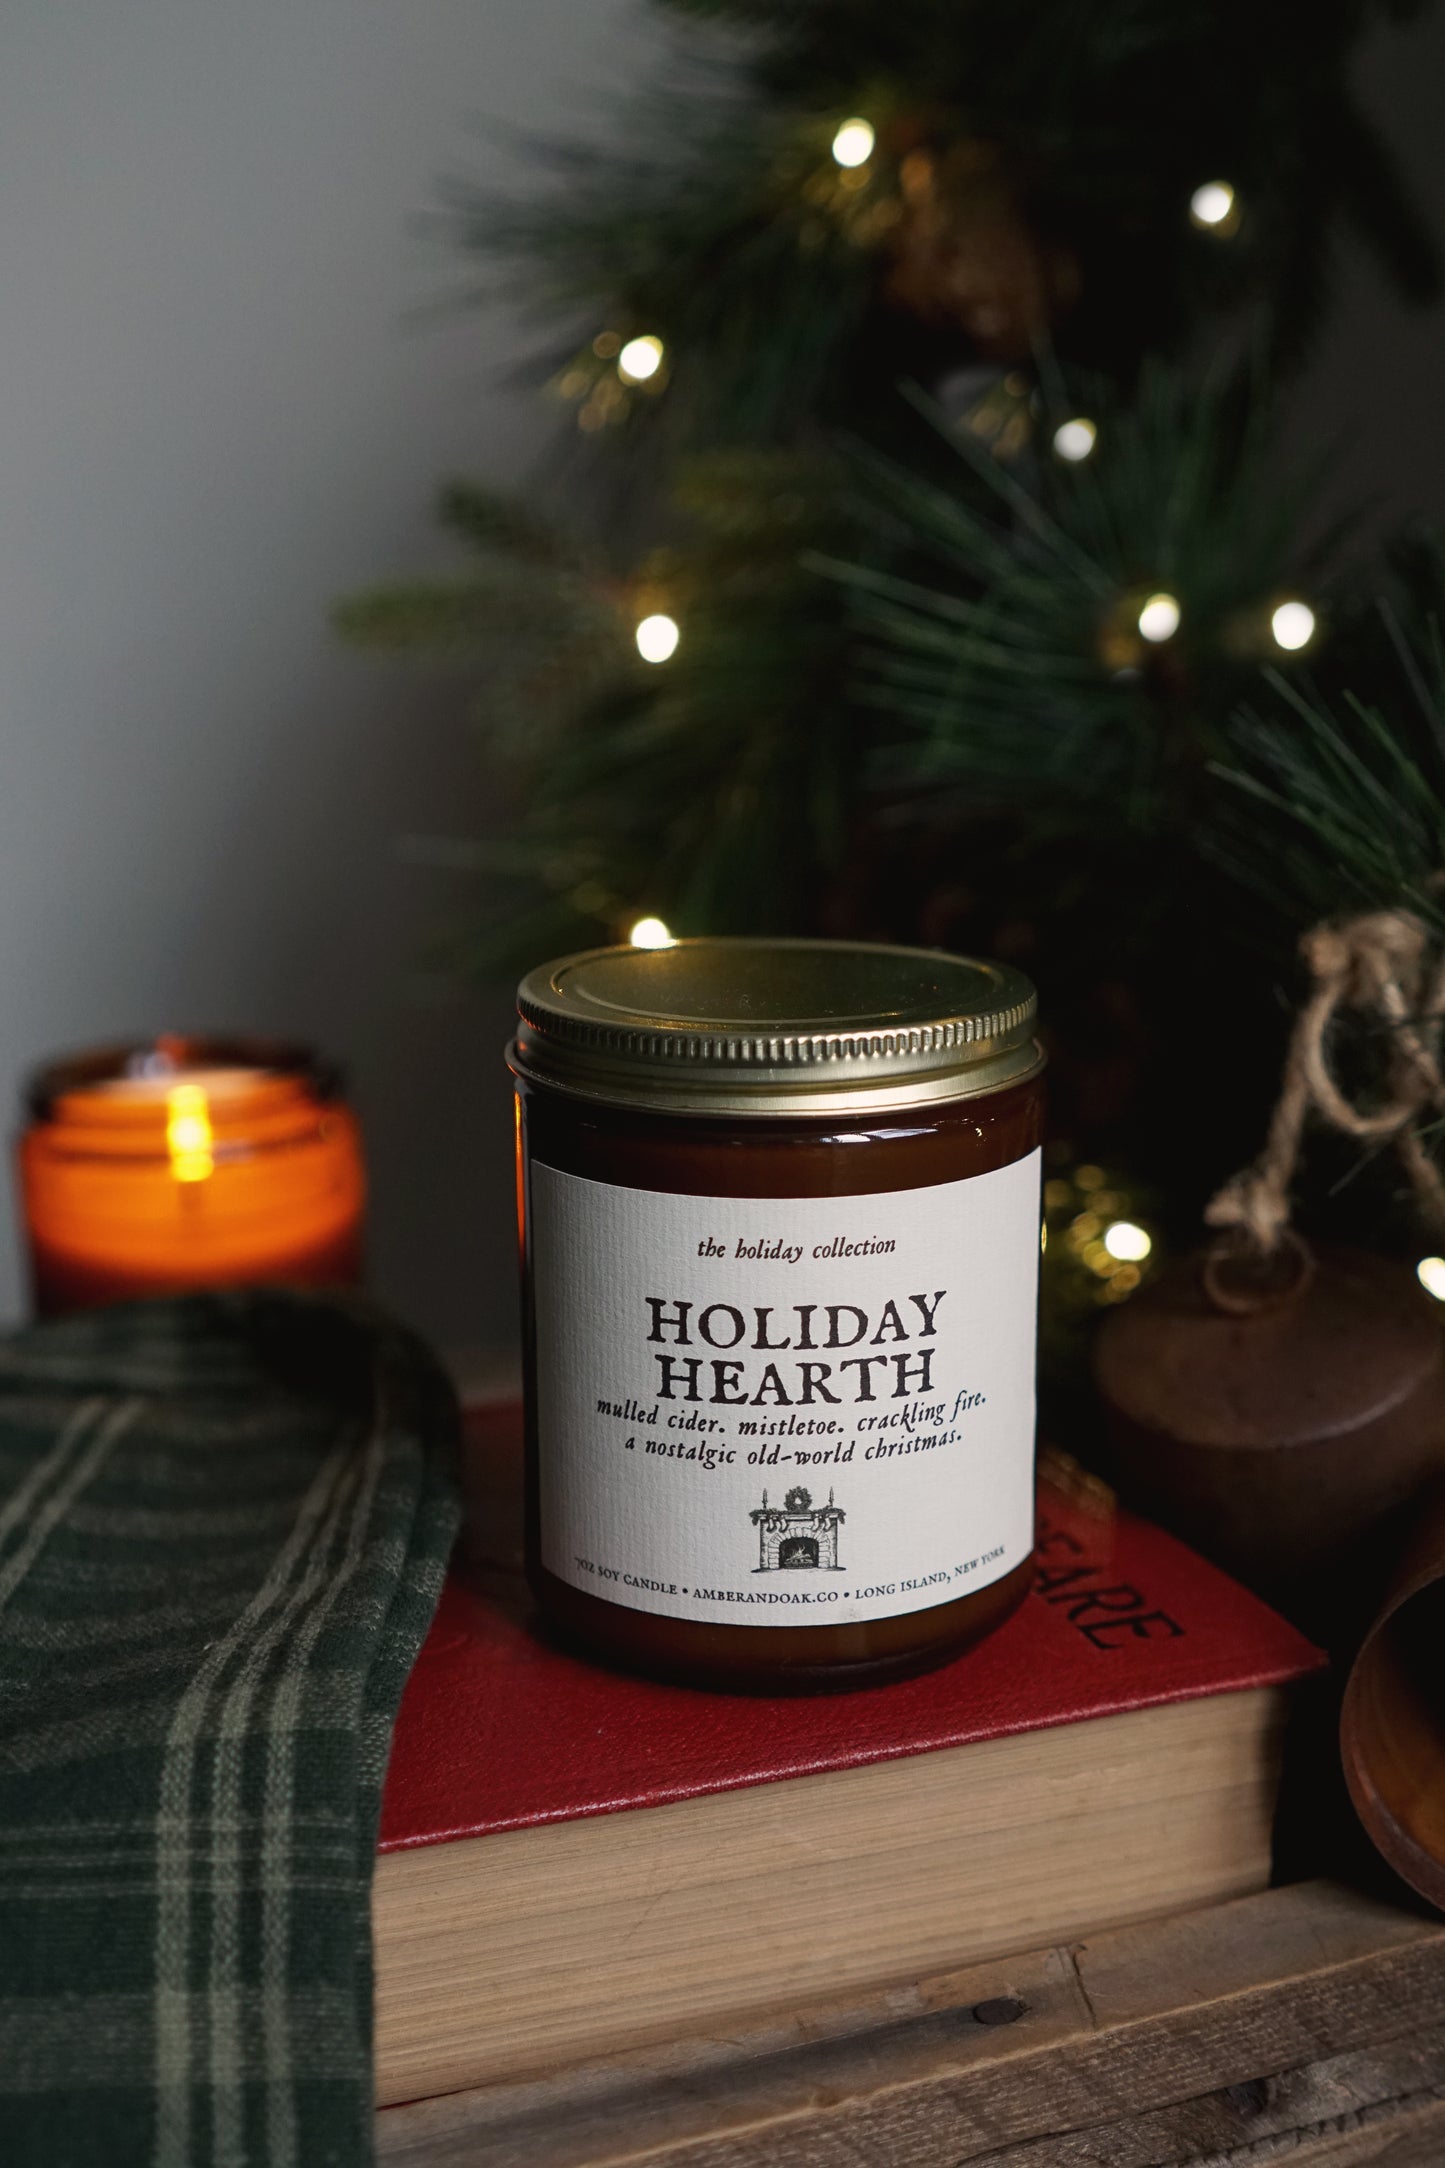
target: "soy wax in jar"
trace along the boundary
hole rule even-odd
[[[527,1410],[529,1579],[551,1627],[596,1658],[704,1687],[782,1692],[873,1684],[950,1658],[1002,1622],[1026,1592],[1033,1544],[1034,1392],[1043,1070],[1032,985],[1013,968],[926,950],[808,940],[704,939],[657,949],[597,949],[540,967],[522,981],[510,1065],[516,1078]]]

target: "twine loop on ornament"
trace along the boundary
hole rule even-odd
[[[1312,980],[1311,992],[1296,1021],[1264,1149],[1256,1163],[1229,1179],[1206,1208],[1205,1222],[1224,1234],[1206,1264],[1206,1290],[1219,1308],[1244,1311],[1300,1293],[1311,1253],[1291,1227],[1289,1190],[1297,1167],[1305,1124],[1312,1110],[1334,1130],[1360,1140],[1392,1142],[1426,1213],[1445,1223],[1445,1181],[1421,1138],[1420,1121],[1427,1113],[1445,1114],[1445,1076],[1441,1067],[1441,1027],[1445,1012],[1445,951],[1433,952],[1429,931],[1415,913],[1400,910],[1369,913],[1310,929],[1299,946]],[[1330,1037],[1341,1010],[1380,1020],[1389,1041],[1382,1090],[1377,1102],[1365,1108],[1350,1100],[1330,1066]]]
[[[1316,1259],[1312,1247],[1291,1227],[1284,1227],[1273,1250],[1261,1250],[1249,1237],[1234,1230],[1225,1234],[1204,1254],[1200,1269],[1205,1296],[1216,1311],[1233,1316],[1249,1316],[1299,1300],[1315,1277]]]

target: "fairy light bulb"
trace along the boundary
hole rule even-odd
[[[1417,1265],[1417,1277],[1427,1292],[1438,1301],[1445,1303],[1445,1259],[1437,1255],[1423,1258]]]
[[[863,166],[871,156],[875,143],[875,131],[868,121],[860,117],[853,117],[840,124],[831,145],[834,160],[841,167],[849,169]]]
[[[665,663],[673,656],[680,642],[680,628],[672,617],[664,613],[653,613],[639,622],[635,631],[635,641],[638,652],[644,661],[655,665]]]
[[[1270,622],[1272,635],[1277,645],[1285,651],[1293,652],[1305,648],[1314,637],[1317,622],[1314,611],[1302,601],[1291,600],[1280,603],[1273,611]]]
[[[1086,417],[1080,416],[1066,420],[1056,430],[1053,437],[1053,448],[1057,456],[1068,463],[1078,463],[1088,458],[1094,449],[1097,439],[1096,423]]]
[[[656,375],[662,364],[665,350],[661,339],[651,334],[634,337],[623,344],[617,357],[617,371],[624,382],[631,384],[645,383]]]
[[[1123,1263],[1139,1263],[1149,1256],[1153,1246],[1151,1236],[1143,1227],[1128,1221],[1117,1221],[1107,1227],[1102,1238],[1104,1248],[1110,1257]]]
[[[1202,230],[1219,231],[1228,227],[1234,221],[1237,205],[1236,192],[1229,183],[1216,180],[1202,184],[1191,195],[1189,213],[1192,223]]]
[[[628,938],[631,945],[642,949],[663,949],[675,945],[675,938],[664,921],[655,916],[646,916],[634,923],[630,930]]]
[[[1143,638],[1155,645],[1170,640],[1178,630],[1181,620],[1181,608],[1176,598],[1166,592],[1159,592],[1149,597],[1140,610],[1137,622],[1139,631]]]

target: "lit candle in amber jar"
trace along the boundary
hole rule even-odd
[[[19,1169],[36,1310],[42,1315],[188,1290],[250,1284],[353,1285],[359,1280],[365,1186],[359,1129],[333,1075],[302,1048],[255,1039],[165,1037],[148,1044],[108,1049],[56,1062],[37,1075],[27,1093],[28,1124],[19,1144]]]

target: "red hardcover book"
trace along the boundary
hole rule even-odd
[[[401,1704],[385,1793],[377,1890],[379,2062],[385,2098],[409,2097],[654,2038],[687,2020],[708,2023],[787,2003],[792,1995],[864,1984],[1259,1887],[1266,1878],[1282,1688],[1325,1661],[1290,1625],[1187,1547],[1115,1506],[1104,1487],[1057,1459],[1043,1464],[1035,1589],[1012,1620],[963,1658],[909,1682],[815,1699],[724,1696],[607,1672],[540,1637],[517,1567],[518,1411],[502,1404],[469,1417],[473,1529]]]

